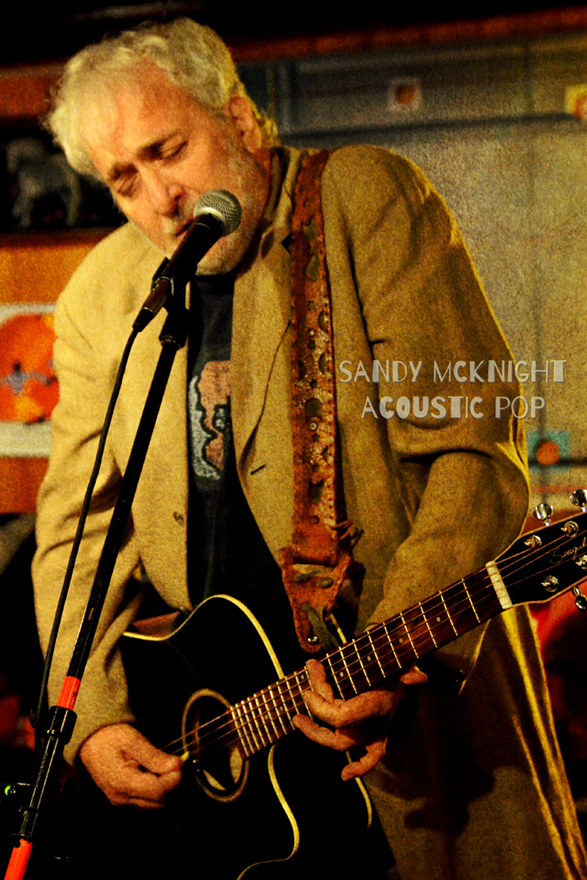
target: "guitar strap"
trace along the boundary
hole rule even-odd
[[[330,153],[324,150],[309,156],[302,168],[295,191],[291,246],[292,284],[292,418],[294,469],[294,502],[292,542],[279,552],[283,582],[291,604],[297,636],[303,650],[310,654],[333,646],[326,624],[339,590],[362,578],[364,568],[353,560],[352,550],[360,534],[346,518],[341,472],[340,449],[336,416],[335,372],[333,350],[332,312],[321,202],[321,175]]]

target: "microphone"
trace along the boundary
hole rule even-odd
[[[238,199],[226,190],[213,190],[198,198],[193,214],[193,219],[184,238],[170,259],[165,259],[154,276],[151,290],[132,326],[140,332],[154,318],[166,301],[169,294],[174,287],[183,288],[194,274],[200,261],[219,239],[233,232],[238,228],[241,218],[241,209]]]

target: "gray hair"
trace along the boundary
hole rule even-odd
[[[136,74],[136,67],[146,61],[152,61],[167,74],[172,82],[188,91],[205,109],[219,114],[233,94],[247,98],[260,126],[264,144],[270,146],[278,143],[277,129],[274,122],[257,108],[248,96],[227,46],[212,29],[187,18],[181,18],[166,24],[147,22],[132,30],[126,31],[83,49],[69,61],[53,98],[53,108],[45,119],[45,126],[64,151],[71,166],[81,174],[100,177],[87,151],[82,132],[81,119],[120,83]]]

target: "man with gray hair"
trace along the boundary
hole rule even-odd
[[[79,717],[67,757],[78,757],[113,805],[160,807],[181,782],[182,761],[154,746],[136,724],[119,647],[121,636],[141,614],[140,569],[169,608],[185,611],[221,593],[252,610],[270,632],[278,653],[291,640],[271,610],[282,595],[283,550],[292,543],[297,447],[292,435],[292,226],[301,190],[295,188],[313,152],[281,147],[274,127],[248,98],[225,44],[212,31],[185,19],[165,25],[148,25],[83,50],[68,65],[49,123],[74,169],[104,181],[129,223],[101,243],[80,267],[60,299],[55,322],[60,401],[53,414],[53,454],[39,500],[38,545],[34,568],[40,632],[46,642],[111,388],[127,335],[163,255],[170,256],[186,236],[199,197],[217,188],[235,194],[242,207],[242,224],[208,250],[191,282],[190,343],[176,358],[76,708]],[[301,195],[320,200],[332,316],[337,426],[346,512],[362,535],[353,553],[366,572],[363,581],[346,579],[338,597],[339,615],[352,617],[358,632],[401,612],[486,563],[516,538],[526,512],[527,486],[521,430],[515,419],[493,417],[496,396],[514,397],[518,390],[504,382],[488,384],[481,418],[439,409],[400,416],[389,409],[395,399],[438,400],[430,363],[507,361],[510,357],[450,213],[425,177],[409,161],[373,147],[346,147],[327,155],[320,185]],[[365,776],[403,880],[545,879],[586,877],[585,858],[553,730],[536,647],[526,613],[514,609],[441,648],[429,679],[415,666],[397,679],[346,700],[335,698],[320,663],[308,661],[311,689],[303,693],[313,718],[301,714],[292,721],[309,739],[338,751],[360,748],[341,773],[345,781]],[[52,686],[57,688],[64,673],[156,360],[161,315],[138,338],[119,399],[66,610]],[[308,876],[344,876],[345,856],[335,857],[331,839],[300,869]],[[365,837],[360,876],[376,880],[388,866],[370,862],[370,837]],[[200,840],[196,821],[195,847],[215,850],[214,877],[221,877],[222,826],[215,841]],[[411,376],[396,378],[384,369],[395,360],[415,366]],[[457,380],[443,388],[446,398],[463,396]],[[456,669],[462,681],[447,691],[438,682],[455,679]],[[268,876],[279,878],[284,863],[275,861]],[[377,405],[366,406],[366,383]]]

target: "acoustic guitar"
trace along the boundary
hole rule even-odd
[[[275,650],[255,616],[238,599],[222,595],[207,598],[183,621],[173,614],[138,622],[136,631],[126,633],[123,654],[131,682],[141,689],[133,705],[147,734],[159,747],[184,755],[193,813],[194,836],[212,847],[215,880],[289,880],[325,876],[315,863],[333,824],[338,838],[355,845],[341,855],[329,854],[325,860],[336,877],[366,876],[361,855],[369,851],[377,862],[381,834],[366,790],[360,780],[341,783],[341,755],[309,742],[292,724],[296,713],[309,714],[302,694],[310,685],[304,665],[285,675]],[[587,611],[587,602],[576,585],[587,576],[587,514],[583,512],[520,537],[494,561],[320,657],[336,696],[346,699],[377,686],[468,631],[519,604],[547,601],[573,587],[579,609]],[[174,672],[163,672],[163,654],[174,660]],[[387,854],[381,849],[381,866]]]

